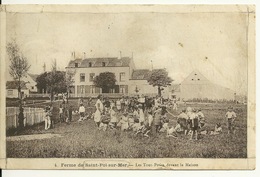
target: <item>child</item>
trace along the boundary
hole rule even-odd
[[[204,115],[201,110],[201,108],[199,108],[197,113],[199,120],[199,128],[201,128],[205,126],[205,121],[206,123]]]
[[[50,108],[48,105],[45,109],[45,130],[49,129],[51,124],[50,113]]]
[[[187,124],[187,130],[191,130],[191,118],[190,118],[192,114],[192,108],[191,107],[187,107],[186,111],[187,117],[188,115]],[[188,133],[189,134],[187,131],[186,134]]]
[[[213,132],[212,130],[210,133],[210,135],[217,135],[221,133],[222,132],[222,128],[220,123],[217,123]]]
[[[152,111],[148,111],[148,126],[151,127],[153,122],[153,120]]]
[[[121,111],[121,104],[120,99],[117,99],[116,104],[117,110],[120,111]]]
[[[193,136],[195,136],[195,140],[198,140],[198,135],[199,121],[198,117],[196,113],[196,109],[193,109],[193,111],[190,116],[191,124],[191,135],[190,140],[194,139],[193,138]]]
[[[107,130],[108,124],[110,121],[110,113],[108,109],[101,117],[101,122],[99,128],[99,129],[103,129],[101,130],[106,131]]]
[[[128,121],[129,127],[130,131],[131,130],[135,122],[134,118],[132,113],[127,114],[129,115]]]
[[[60,103],[59,112],[60,123],[64,121],[63,116],[63,105],[61,104]]]
[[[121,128],[121,131],[126,131],[128,128],[129,127],[128,122],[128,116],[127,118],[128,114],[126,111],[124,114],[123,112],[123,115],[119,123],[118,122],[118,126],[122,127]]]
[[[78,122],[83,121],[85,114],[85,108],[81,102],[79,109],[80,119],[77,121],[80,121]]]
[[[136,119],[135,118],[134,123],[132,127],[133,132],[136,132],[140,129],[141,125],[142,124],[140,124],[138,119]]]
[[[160,132],[166,132],[168,130],[169,126],[168,127],[169,121],[169,119],[165,116],[167,115],[163,115],[162,118],[162,129],[161,127]]]
[[[161,108],[157,107],[154,113],[154,123],[156,131],[157,134],[161,128]]]
[[[145,120],[145,118],[143,110],[143,105],[140,104],[138,107],[139,117],[139,121],[141,125],[143,125]]]
[[[236,118],[236,114],[233,110],[233,107],[229,107],[228,110],[228,111],[225,116],[227,120],[228,128],[228,134],[232,133],[233,129],[233,122],[234,122]]]
[[[94,116],[94,121],[96,124],[98,128],[100,125],[101,117],[104,110],[104,108],[103,104],[101,100],[102,99],[102,95],[98,95],[97,98],[96,105],[95,103],[96,110]]]
[[[110,122],[109,124],[112,129],[114,129],[116,126],[117,120],[116,113],[115,109],[116,111],[116,107],[112,107],[114,108],[110,109],[110,119],[111,117]]]
[[[72,120],[72,106],[70,104],[68,111],[67,109],[68,113],[68,121],[71,122]]]

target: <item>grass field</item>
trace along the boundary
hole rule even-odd
[[[99,131],[95,126],[93,120],[89,120],[78,123],[78,115],[73,117],[73,122],[68,124],[64,123],[57,123],[53,129],[45,131],[43,124],[36,125],[28,128],[19,133],[23,135],[32,134],[41,134],[50,133],[59,134],[63,137],[48,138],[50,139],[22,141],[7,141],[7,157],[10,158],[94,158],[177,158],[247,158],[247,110],[246,105],[233,105],[238,118],[235,123],[236,130],[236,134],[227,134],[227,126],[224,117],[227,110],[228,104],[193,104],[187,106],[201,108],[207,120],[207,128],[213,130],[216,123],[222,123],[223,133],[219,135],[201,135],[198,141],[190,141],[188,136],[180,135],[176,138],[170,138],[166,137],[165,133],[157,134],[153,131],[150,138],[140,136],[136,136],[131,132],[123,132],[116,130]],[[170,125],[176,125],[176,120],[170,116]],[[75,107],[78,101],[74,100],[69,103]],[[55,111],[54,116],[57,116],[57,108]],[[54,106],[57,107],[59,103],[55,103]],[[179,109],[180,110],[184,107],[181,105]]]

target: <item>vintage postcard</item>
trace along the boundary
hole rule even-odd
[[[1,76],[0,167],[4,169],[160,169],[179,169],[183,170],[198,169],[242,169],[251,170],[255,169],[255,5],[250,5],[2,5],[0,10],[1,58]]]

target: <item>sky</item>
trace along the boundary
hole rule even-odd
[[[15,39],[20,47],[23,55],[27,57],[31,66],[29,73],[38,74],[43,73],[43,66],[46,62],[46,69],[50,70],[52,62],[56,59],[59,70],[64,70],[71,58],[71,52],[75,51],[78,58],[82,57],[84,51],[87,57],[118,57],[121,50],[123,56],[133,56],[136,67],[140,69],[143,68],[151,69],[151,65],[155,68],[166,68],[174,81],[175,84],[179,83],[194,70],[196,69],[212,82],[234,90],[238,93],[246,93],[247,87],[247,14],[243,13],[161,13],[138,12],[140,13],[7,13],[7,42]],[[7,76],[8,81],[11,76]],[[7,68],[9,63],[7,59]]]

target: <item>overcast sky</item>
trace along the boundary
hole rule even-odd
[[[131,56],[134,52],[134,61],[137,68],[151,68],[151,61],[152,59],[154,68],[167,68],[175,83],[179,83],[195,69],[199,70],[204,76],[214,83],[230,88],[238,92],[246,93],[247,87],[247,43],[246,39],[247,27],[247,14],[239,13],[103,13],[41,13],[37,14],[23,13],[7,13],[7,41],[13,38],[16,39],[24,55],[28,58],[31,65],[30,73],[39,74],[43,71],[43,65],[45,62],[48,70],[50,69],[52,61],[56,58],[59,69],[64,70],[66,66],[71,58],[71,52],[75,51],[78,57],[82,57],[82,53],[85,52],[87,57],[115,57],[119,56],[119,51],[122,51],[122,56]]]

